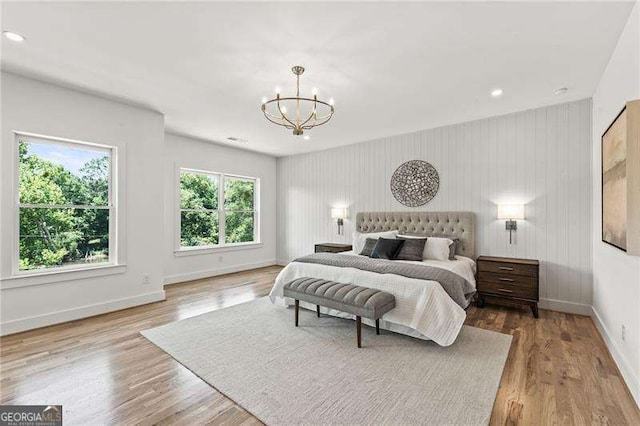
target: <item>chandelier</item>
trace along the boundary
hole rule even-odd
[[[330,120],[334,112],[334,103],[332,98],[327,102],[319,100],[317,96],[317,89],[312,89],[313,98],[303,97],[300,96],[300,77],[305,71],[304,67],[295,65],[292,69],[293,74],[296,75],[296,97],[281,97],[280,93],[280,89],[276,89],[276,98],[269,100],[263,97],[262,104],[262,110],[266,118],[273,123],[292,130],[294,135],[302,135],[304,130],[308,130],[326,123]]]

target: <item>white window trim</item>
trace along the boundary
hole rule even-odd
[[[127,268],[127,264],[112,264],[102,263],[89,266],[75,267],[61,267],[50,270],[36,270],[39,272],[4,278],[0,280],[2,290],[7,289],[62,282],[84,279],[94,278],[102,276],[121,274],[125,273]]]
[[[224,246],[209,246],[189,247],[185,247],[175,250],[174,253],[176,257],[191,256],[203,255],[224,252],[240,251],[245,250],[257,249],[263,247],[263,243],[259,242],[245,242],[241,243],[235,243]]]
[[[260,178],[227,173],[218,172],[175,166],[175,172],[176,176],[174,180],[176,188],[174,192],[176,195],[175,209],[174,244],[174,255],[177,257],[208,254],[220,252],[254,249],[264,246],[261,239],[260,224],[261,220],[260,213]],[[219,243],[216,245],[185,247],[181,247],[181,196],[180,187],[181,175],[183,172],[188,173],[203,174],[217,177],[218,181],[218,200],[219,230]],[[224,188],[225,178],[242,179],[254,182],[254,241],[249,242],[231,243],[226,243],[225,223],[226,215],[226,211],[224,208]]]
[[[120,183],[125,182],[124,167],[120,167],[120,158],[124,158],[124,148],[120,147],[21,131],[13,131],[13,164],[12,201],[13,226],[11,232],[11,276],[0,278],[0,289],[14,288],[87,278],[122,273],[126,272],[125,251],[124,230],[125,226],[124,219],[121,215],[122,196],[125,192]],[[111,210],[109,217],[109,262],[81,265],[66,266],[20,271],[19,266],[19,211],[21,206],[19,196],[19,153],[18,144],[20,138],[37,139],[43,142],[59,142],[104,149],[110,152],[109,206],[105,207]]]

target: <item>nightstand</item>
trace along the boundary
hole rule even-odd
[[[530,259],[506,258],[501,257],[479,256],[477,260],[477,284],[478,296],[477,307],[483,308],[485,301],[519,305],[527,305],[531,307],[534,317],[538,319],[539,283],[539,261]]]
[[[337,253],[352,250],[352,245],[348,244],[332,243],[322,243],[315,245],[315,253],[320,253],[324,252]]]

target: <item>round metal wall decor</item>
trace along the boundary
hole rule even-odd
[[[391,191],[397,201],[407,206],[414,207],[421,206],[427,203],[433,199],[437,193],[439,188],[439,175],[436,169],[429,163],[419,160],[413,160],[404,163],[397,168],[392,176],[390,184]]]

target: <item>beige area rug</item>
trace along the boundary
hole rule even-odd
[[[381,330],[381,336],[376,336],[374,328],[363,326],[363,348],[356,348],[354,321],[325,316],[317,319],[315,312],[300,309],[300,327],[294,327],[294,309],[278,308],[265,298],[208,313],[141,332],[144,336],[194,373],[267,424],[488,424],[512,336],[465,326],[454,344],[447,347]]]

